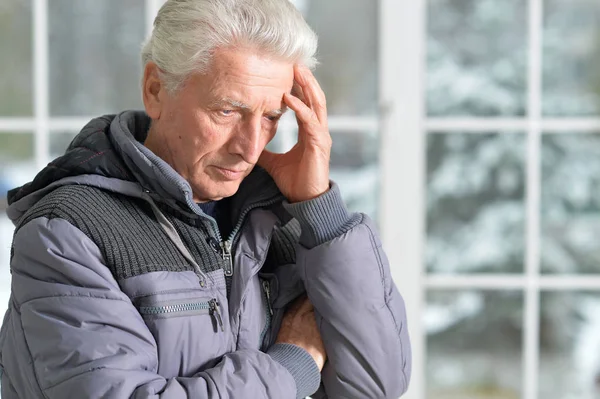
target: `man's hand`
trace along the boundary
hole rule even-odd
[[[323,92],[311,71],[307,67],[295,65],[294,72],[296,84],[294,90],[296,95],[284,94],[284,102],[295,112],[298,125],[298,142],[290,151],[284,154],[277,154],[264,150],[258,162],[272,177],[280,190],[290,203],[314,199],[329,190],[329,165],[332,142],[328,129],[327,118],[326,100]]]
[[[321,371],[326,360],[326,352],[316,323],[313,306],[305,295],[295,301],[287,310],[282,322],[276,343],[284,343],[296,345],[306,350],[313,358]]]

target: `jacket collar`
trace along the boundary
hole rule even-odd
[[[14,206],[12,214],[17,216],[37,202],[31,199],[42,197],[35,192],[48,193],[47,187],[55,188],[63,184],[86,184],[98,187],[98,181],[125,181],[137,184],[156,201],[163,202],[182,211],[199,215],[205,215],[193,199],[192,190],[188,182],[167,163],[143,145],[150,125],[150,118],[143,111],[126,111],[116,115],[108,115],[96,118],[89,122],[75,138],[69,146],[65,154],[53,161],[37,175],[33,181],[9,192],[9,209]],[[270,202],[284,199],[273,180],[264,169],[257,166],[244,180],[238,191],[231,199],[232,222],[235,224],[244,210]],[[114,191],[118,192],[123,184],[112,184]],[[25,196],[30,198],[18,204]],[[98,179],[99,176],[108,179]],[[122,192],[127,195],[132,193]]]

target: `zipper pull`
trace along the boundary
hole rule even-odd
[[[231,251],[231,245],[229,241],[223,241],[221,244],[222,253],[222,257],[225,262],[225,271],[224,269],[225,276],[231,277],[233,274],[233,267]]]
[[[209,245],[215,252],[215,253],[219,254],[221,253],[221,249],[218,241],[214,237],[210,236],[206,239],[206,241]]]
[[[224,332],[224,328],[223,323],[219,309],[219,304],[217,300],[212,298],[209,302],[211,312],[216,319],[223,332]]]
[[[263,280],[262,283],[263,288],[266,294],[268,307],[270,315],[273,316],[273,309],[271,303],[270,289],[270,285],[269,281],[265,280]]]

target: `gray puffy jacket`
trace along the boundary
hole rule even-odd
[[[11,255],[12,290],[9,306],[0,331],[0,366],[2,398],[296,398],[313,394],[314,398],[397,398],[406,390],[410,376],[410,349],[403,301],[391,279],[389,266],[373,223],[366,215],[347,213],[336,185],[318,199],[296,204],[287,203],[270,178],[260,167],[250,174],[229,202],[233,231],[229,237],[221,238],[215,220],[205,215],[193,201],[189,184],[142,145],[150,122],[143,112],[130,112],[93,119],[73,141],[66,152],[41,171],[31,183],[10,192],[8,214],[16,225]],[[287,305],[305,291],[314,306],[316,318],[329,358],[321,374],[311,357],[299,346],[274,344]]]

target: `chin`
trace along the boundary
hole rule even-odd
[[[229,197],[233,196],[239,189],[241,181],[237,182],[215,182],[210,185],[212,185],[211,189],[207,190],[199,190],[197,194],[193,194],[197,197],[204,198],[204,201],[217,201]]]
[[[223,198],[230,197],[236,194],[241,184],[241,179],[240,181],[221,183],[222,185],[222,190],[220,190],[221,194],[223,194],[219,197]]]

